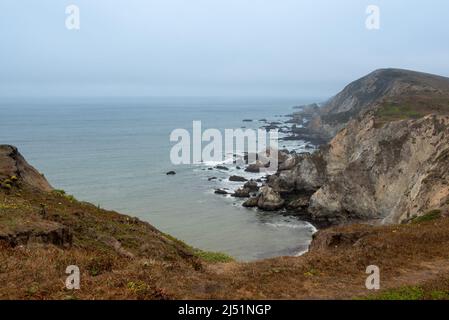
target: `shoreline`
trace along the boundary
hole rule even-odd
[[[214,188],[210,190],[209,194],[213,193],[217,196],[224,197],[235,200],[234,205],[245,207],[246,200],[257,195],[259,189],[267,184],[269,176],[264,173],[253,173],[245,171],[251,164],[238,165],[231,158],[227,161],[208,163],[203,163],[199,166],[206,166],[201,170],[207,170],[212,172],[211,177],[207,178],[209,183],[214,183]],[[273,121],[266,118],[257,120],[251,119],[242,119],[243,124],[257,123],[259,128],[267,130],[278,129],[281,137],[280,136],[279,143],[288,141],[293,142],[288,146],[285,144],[278,149],[291,155],[296,155],[297,151],[301,149],[301,153],[312,153],[319,148],[318,142],[322,143],[325,140],[319,139],[309,139],[309,136],[297,133],[297,128],[303,128],[310,118],[305,117],[297,118],[296,115],[300,112],[298,107],[292,107],[294,112],[285,116],[275,115]],[[310,240],[307,244],[303,244],[308,248],[302,249],[298,252],[291,252],[288,254],[279,254],[275,256],[292,256],[296,257],[307,253],[314,234],[318,232],[320,228],[325,226],[308,219],[306,213],[285,208],[278,210],[272,210],[268,211],[257,208],[246,208],[258,212],[269,212],[281,216],[290,217],[306,224],[312,229]],[[242,195],[242,191],[248,183],[252,183],[257,184],[256,189]],[[218,178],[212,173],[216,173],[225,174],[225,178]],[[233,177],[242,180],[236,182],[228,181]],[[244,153],[236,156],[244,158]],[[293,223],[284,227],[294,227]],[[217,185],[216,181],[221,182]]]

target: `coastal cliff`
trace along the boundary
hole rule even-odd
[[[314,236],[309,252],[299,257],[280,257],[248,263],[237,262],[227,255],[196,249],[158,230],[147,222],[81,201],[61,190],[54,189],[44,177],[28,163],[15,147],[0,144],[0,299],[352,299],[356,298],[381,299],[448,299],[449,213],[448,171],[449,155],[449,84],[449,79],[426,75],[410,72],[414,83],[398,96],[391,95],[396,91],[384,85],[379,92],[389,92],[389,98],[362,107],[355,103],[353,116],[332,127],[342,126],[329,143],[321,146],[316,152],[300,154],[280,152],[279,172],[267,178],[267,183],[260,188],[252,181],[245,183],[246,188],[259,193],[245,202],[250,206],[257,206],[265,210],[285,210],[323,224],[345,224],[320,230]],[[366,267],[374,264],[382,270],[381,291],[374,293],[365,289]],[[65,287],[66,269],[70,265],[79,266],[81,273],[81,290],[69,290]],[[334,108],[324,111],[311,106],[306,117],[321,117],[327,112],[339,114]],[[391,74],[391,70],[374,72],[379,80]],[[405,77],[408,71],[393,71]],[[378,84],[370,82],[371,92]],[[348,98],[343,101],[355,101],[362,98]],[[345,114],[353,108],[341,108]],[[385,222],[367,225],[367,221]],[[358,90],[365,90],[363,85],[357,85]]]
[[[311,120],[307,125],[307,130],[319,132],[324,136],[333,136],[329,143],[323,145],[313,154],[292,155],[294,165],[285,167],[281,162],[278,172],[267,180],[271,191],[278,196],[278,203],[285,203],[284,207],[319,224],[337,224],[353,221],[376,221],[384,223],[401,223],[422,215],[431,210],[446,207],[449,203],[449,79],[432,75],[397,69],[382,69],[354,82],[319,109],[315,108],[311,116],[309,107],[293,115],[299,117],[304,111]]]
[[[400,69],[379,69],[351,83],[335,96],[323,104],[322,108],[307,109],[306,113],[311,119],[306,128],[331,139],[353,119],[357,119],[369,111],[383,107],[387,109],[392,106],[401,107],[401,113],[394,114],[394,110],[384,111],[391,114],[391,120],[396,116],[402,117],[423,115],[430,111],[438,113],[448,108],[447,104],[448,90],[448,78],[435,75]]]
[[[449,254],[448,211],[439,210],[412,220],[407,225],[385,226],[353,225],[322,230],[315,235],[309,252],[299,257],[281,257],[247,263],[236,262],[224,254],[207,252],[195,249],[172,237],[159,231],[147,222],[80,201],[60,190],[48,189],[48,183],[25,161],[19,166],[10,165],[23,158],[13,146],[0,146],[5,151],[0,159],[0,265],[0,299],[241,299],[352,299],[361,297],[371,299],[447,299],[447,284],[440,278],[449,276],[446,259]],[[377,264],[382,270],[382,292],[374,293],[365,289],[366,266]],[[313,164],[323,160],[309,155],[303,164],[295,167],[298,172],[304,172],[307,184],[313,189],[320,180],[308,179],[314,176]],[[66,267],[77,265],[81,273],[79,290],[70,290],[65,287]],[[276,204],[270,186],[263,190],[267,199]]]

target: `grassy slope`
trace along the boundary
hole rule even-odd
[[[413,119],[417,119],[430,114],[445,115],[449,114],[449,91],[427,92],[419,92],[406,94],[385,100],[380,105],[375,111],[376,123],[381,126],[385,123],[392,121]]]
[[[28,229],[43,230],[52,224],[59,224],[69,227],[73,233],[73,245],[69,247],[36,244],[12,247],[3,242],[0,252],[0,298],[41,299],[113,299],[229,298],[233,299],[252,298],[296,299],[315,298],[334,298],[343,299],[364,298],[448,298],[449,289],[449,222],[444,210],[438,215],[405,225],[384,227],[374,227],[359,225],[334,228],[323,232],[355,233],[363,235],[354,243],[316,249],[302,257],[283,257],[250,263],[220,262],[228,257],[200,252],[171,237],[163,234],[148,224],[124,215],[100,209],[90,204],[77,201],[61,193],[43,193],[24,187],[13,186],[11,190],[0,189],[0,234]],[[382,292],[375,294],[364,289],[366,265],[376,264],[381,268]],[[69,291],[64,288],[65,268],[73,263],[81,268],[81,290]],[[118,241],[122,247],[114,246]]]

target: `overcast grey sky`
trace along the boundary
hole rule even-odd
[[[90,95],[221,96],[226,95],[249,96],[285,96],[314,97],[334,94],[349,82],[377,68],[398,67],[418,70],[449,76],[449,0],[388,0],[382,1],[346,0],[75,0],[0,0],[0,96],[49,95]],[[381,10],[381,30],[370,31],[365,28],[366,7],[371,4],[378,5]],[[65,7],[75,3],[80,9],[81,30],[67,31]]]

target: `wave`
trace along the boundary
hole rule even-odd
[[[266,225],[277,228],[283,228],[302,229],[311,229],[313,234],[314,233],[317,232],[317,229],[311,224],[307,222],[304,222],[300,224],[294,223],[282,222],[280,223],[265,223]]]

